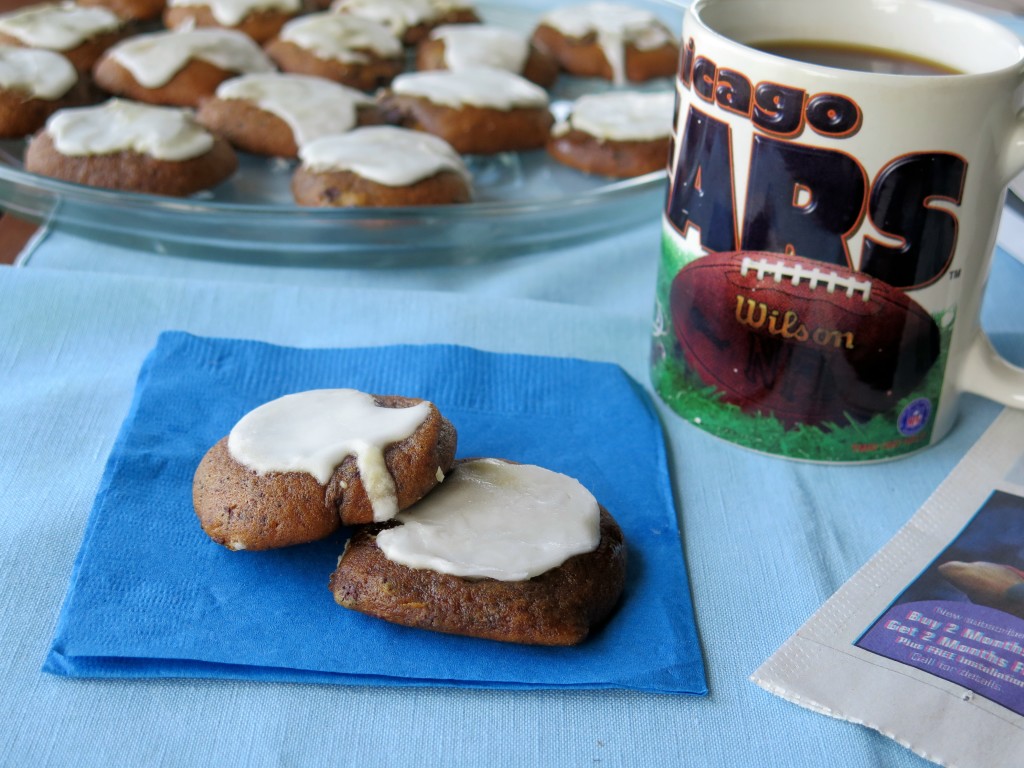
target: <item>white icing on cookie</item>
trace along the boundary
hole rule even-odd
[[[562,564],[572,556],[595,550],[600,541],[600,507],[591,493],[573,478],[536,466],[511,464],[493,459],[479,459],[460,464],[439,487],[410,508],[398,514],[396,519],[404,524],[378,532],[376,543],[388,559],[411,568],[432,570],[466,578],[491,578],[503,581],[528,580]]]
[[[388,28],[396,36],[400,37],[410,28],[422,23],[427,23],[437,16],[438,12],[429,0],[335,0],[330,7],[332,12],[351,14],[374,20]]]
[[[371,395],[351,389],[321,389],[288,395],[267,403],[246,414],[230,432],[227,445],[230,455],[239,463],[260,474],[275,472],[302,472],[310,474],[322,485],[326,485],[335,471],[349,455],[355,457],[363,485],[371,502],[376,522],[389,519],[398,512],[394,481],[386,465],[384,453],[388,446],[410,437],[428,417],[431,408],[426,402],[407,408],[385,408],[376,405]]]
[[[276,68],[259,46],[243,33],[233,30],[206,28],[200,29],[164,32],[135,36],[109,49],[107,54],[128,71],[142,87],[157,88],[166,84],[193,59],[199,59],[228,71],[242,73],[273,72]]]
[[[303,146],[300,150],[300,158],[304,166],[315,172],[349,171],[375,183],[395,187],[408,186],[447,170],[458,173],[468,180],[472,178],[460,155],[444,140],[427,133],[389,126],[371,126],[357,129],[345,134],[322,137]]]
[[[406,73],[399,76],[391,84],[391,90],[397,94],[424,98],[435,104],[456,108],[468,105],[507,111],[516,108],[545,108],[549,102],[547,91],[517,74],[500,70],[480,67],[476,69],[456,72],[447,70]]]
[[[115,13],[103,7],[83,7],[71,2],[32,5],[17,11],[0,16],[0,32],[19,41],[29,47],[60,51],[71,50],[98,35],[118,31],[123,23]]]
[[[111,99],[102,105],[58,110],[47,122],[46,129],[59,153],[70,156],[102,155],[125,151],[145,154],[160,160],[181,161],[200,156],[210,150],[214,143],[213,136],[198,124],[190,110],[168,107],[154,106],[118,99]]]
[[[604,93],[584,95],[575,101],[567,121],[558,124],[554,129],[556,135],[564,134],[572,128],[591,135],[600,140],[623,141],[649,141],[671,136],[675,95],[670,93],[610,91]]]
[[[0,45],[0,87],[24,92],[35,98],[53,101],[63,96],[78,82],[78,75],[73,65],[62,55],[53,51]]]
[[[497,26],[478,24],[452,24],[438,27],[432,31],[430,38],[444,41],[444,62],[449,70],[456,71],[487,67],[518,73],[523,71],[529,52],[529,41],[526,35],[517,30]]]
[[[353,15],[327,12],[308,15],[290,21],[282,28],[279,38],[311,52],[321,59],[338,61],[344,63],[364,63],[369,61],[368,51],[380,58],[396,59],[402,56],[403,49],[400,40],[384,25],[374,20]]]
[[[632,6],[614,3],[596,2],[559,8],[548,13],[541,18],[541,23],[556,29],[568,37],[581,38],[594,34],[612,70],[614,83],[625,83],[625,47],[630,44],[640,51],[656,49],[675,42],[673,35],[653,13]]]
[[[281,118],[291,129],[298,147],[324,135],[343,133],[352,129],[357,123],[357,113],[359,105],[373,105],[373,99],[361,92],[321,78],[299,75],[268,73],[246,75],[226,81],[217,88],[216,97],[223,99],[240,99],[252,102],[260,108]]]
[[[298,13],[301,9],[301,0],[168,0],[167,7],[208,6],[215,20],[222,25],[232,27],[238,26],[247,16],[256,11],[279,11],[287,14]]]
[[[474,10],[475,6],[472,0],[430,0],[430,3],[434,10],[436,15],[441,15],[456,11],[467,11]]]

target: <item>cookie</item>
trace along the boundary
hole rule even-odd
[[[84,7],[103,7],[112,11],[121,19],[127,22],[144,22],[159,19],[165,8],[165,0],[76,0],[77,4]]]
[[[672,131],[674,96],[672,92],[650,93],[623,91],[610,91],[605,93],[584,95],[574,102],[567,119],[556,124],[547,145],[548,152],[555,160],[586,173],[618,178],[628,178],[664,170],[667,164]]]
[[[622,4],[599,2],[558,8],[542,16],[533,34],[534,42],[551,53],[563,70],[577,76],[600,77],[618,84],[647,81],[659,77],[674,76],[679,54],[677,38],[655,15],[645,10]]]
[[[223,81],[242,74],[276,71],[273,64],[251,38],[238,31],[208,28],[195,30],[160,32],[133,37],[110,48],[97,63],[93,74],[97,83],[110,93],[153,104],[189,107],[197,107],[203,99],[213,95]]]
[[[414,46],[424,39],[431,29],[443,24],[472,23],[481,21],[472,4],[463,0],[335,0],[330,7],[332,12],[356,15],[379,22],[393,32],[405,45]]]
[[[90,100],[89,84],[80,77],[73,65],[61,54],[51,51],[0,45],[0,138],[18,138],[34,133],[43,126],[50,115],[62,108],[84,104]]]
[[[230,176],[237,167],[237,157],[228,142],[212,135],[196,123],[188,110],[160,107],[113,99],[101,105],[64,109],[52,114],[44,128],[31,139],[25,154],[25,168],[29,172],[90,186],[171,196],[183,196],[214,186]]]
[[[266,51],[272,60],[285,72],[318,76],[364,91],[372,91],[391,82],[405,67],[403,47],[398,38],[383,25],[373,20],[347,14],[315,13],[290,21],[282,29],[279,35],[267,43]]]
[[[578,481],[537,466],[515,464],[495,459],[462,460],[442,484],[417,504],[398,515],[392,525],[363,528],[351,537],[328,583],[337,603],[346,608],[409,627],[506,642],[556,646],[579,644],[612,614],[624,589],[627,553],[623,533],[613,518]]]
[[[387,122],[440,136],[462,154],[486,154],[542,148],[546,143],[553,120],[546,91],[518,75],[499,70],[482,68],[468,71],[433,71],[408,73],[398,76],[378,100],[382,114]]]
[[[232,29],[242,32],[258,43],[262,44],[277,35],[285,23],[302,13],[302,0],[168,0],[163,15],[163,22],[169,29],[210,27]]]
[[[328,536],[343,525],[388,520],[438,485],[453,464],[457,438],[455,430],[432,403],[414,398],[372,395],[350,389],[326,389],[286,395],[250,411],[205,454],[194,475],[193,503],[202,528],[214,541],[234,550],[261,550],[309,542]]]
[[[236,148],[259,155],[293,158],[297,156],[299,147],[322,136],[347,132],[358,125],[375,121],[376,109],[373,99],[364,93],[321,78],[277,73],[246,75],[226,81],[219,86],[214,97],[204,101],[197,113],[198,121],[214,133],[224,137]]]
[[[101,7],[83,7],[71,2],[32,5],[0,16],[0,44],[42,49],[62,53],[75,67],[79,73],[86,74],[105,50],[122,38],[124,34],[124,22],[111,10]]]
[[[356,129],[346,134],[326,137],[312,141],[300,149],[301,164],[294,172],[291,185],[294,198],[299,205],[329,207],[386,207],[453,204],[469,202],[473,195],[471,175],[457,152],[443,140],[431,135],[390,126],[374,126]]]
[[[499,69],[520,75],[547,89],[556,81],[559,71],[558,64],[550,54],[532,44],[528,36],[516,30],[498,26],[479,24],[456,24],[437,27],[416,48],[416,68],[421,71],[440,70],[466,71],[484,67]]]

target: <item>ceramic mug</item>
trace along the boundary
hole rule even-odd
[[[1017,113],[1024,74],[1024,48],[1016,35],[985,17],[927,0],[695,0],[683,22],[674,137],[665,210],[652,351],[652,382],[672,409],[711,434],[762,452],[809,460],[850,462],[893,458],[941,440],[954,423],[959,394],[973,392],[1015,407],[1024,407],[1024,371],[999,358],[979,326],[979,311],[1007,183],[1024,167],[1024,119]],[[898,74],[863,71],[881,63],[921,69],[929,74]],[[850,55],[853,63],[811,63],[837,54]]]

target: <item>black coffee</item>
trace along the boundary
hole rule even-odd
[[[887,49],[809,41],[784,40],[778,41],[751,43],[750,47],[772,54],[799,61],[835,68],[861,72],[910,75],[941,75],[960,74],[959,70],[946,65]]]

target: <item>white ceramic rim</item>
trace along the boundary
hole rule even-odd
[[[709,34],[743,45],[776,41],[812,41],[892,50],[950,66],[960,72],[937,77],[959,78],[1003,72],[1024,72],[1024,44],[1015,33],[993,20],[968,10],[929,0],[696,0],[690,7],[690,18]],[[892,78],[933,78],[937,76],[856,72],[869,77]],[[833,73],[841,70],[821,65],[805,64],[808,68]],[[804,22],[798,29],[793,23],[796,17]],[[758,51],[760,55],[778,57]]]

